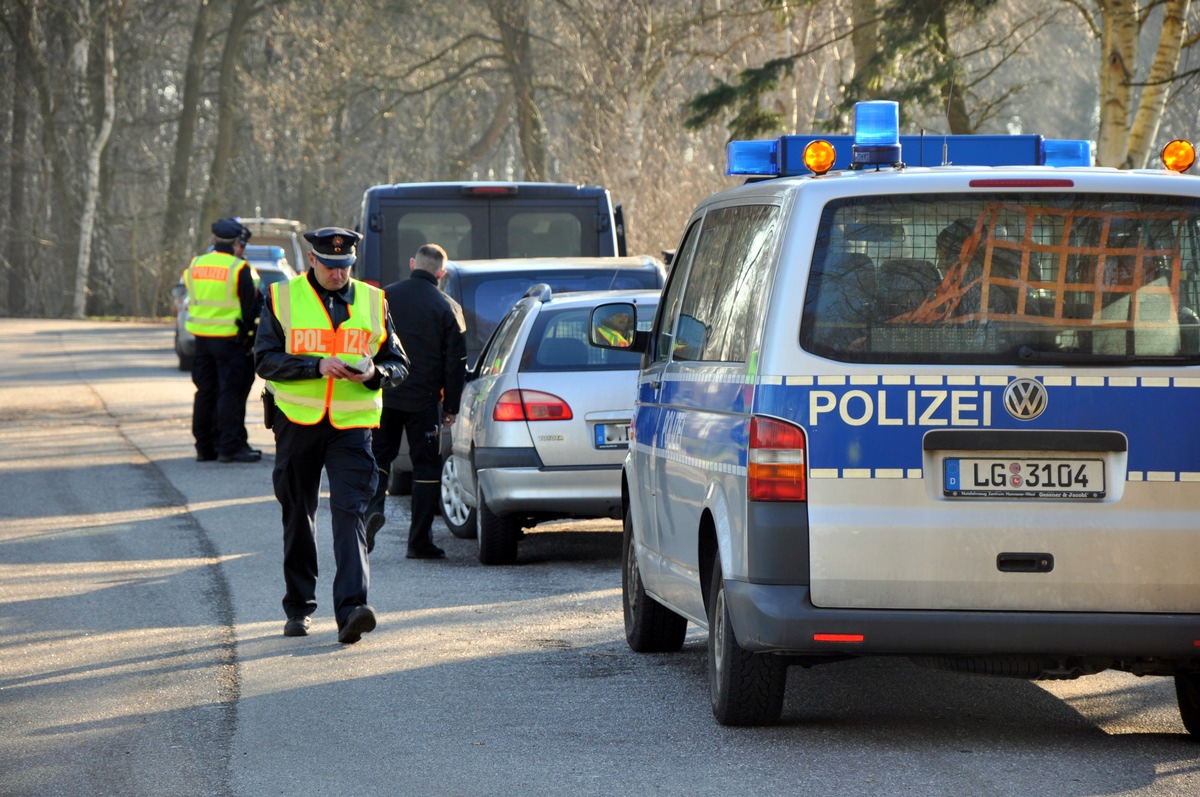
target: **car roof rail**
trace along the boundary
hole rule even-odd
[[[552,298],[552,290],[550,285],[546,283],[539,283],[530,287],[521,298],[534,298],[543,304]]]

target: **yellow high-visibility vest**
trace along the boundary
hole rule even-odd
[[[384,291],[362,282],[354,281],[354,302],[349,306],[349,317],[336,331],[325,307],[304,273],[294,278],[271,285],[273,309],[283,329],[285,349],[289,354],[322,357],[336,356],[348,363],[355,364],[364,356],[373,358],[380,350],[387,337]],[[291,422],[304,425],[315,425],[328,413],[331,424],[337,428],[373,428],[379,425],[382,408],[382,389],[367,389],[362,383],[328,377],[313,379],[268,382],[278,407]]]
[[[207,337],[234,337],[237,333],[237,322],[241,317],[241,306],[237,291],[238,277],[243,266],[250,267],[247,262],[229,253],[211,252],[193,259],[184,273],[184,281],[188,295],[187,319],[185,327],[193,335]]]

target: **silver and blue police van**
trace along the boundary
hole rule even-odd
[[[1183,173],[1195,157],[1188,142],[1173,142],[1163,153],[1167,169],[1122,171],[1092,166],[1088,143],[1030,137],[899,137],[896,103],[860,104],[853,138],[790,137],[729,145],[729,173],[748,175],[746,183],[703,200],[686,226],[652,329],[621,331],[643,358],[623,480],[624,520],[623,587],[626,640],[635,651],[678,651],[689,622],[707,629],[710,696],[715,719],[727,725],[771,724],[781,719],[787,669],[870,655],[898,656],[951,671],[1062,680],[1114,669],[1141,675],[1173,677],[1186,730],[1200,735],[1200,181]],[[598,328],[620,324],[628,307],[606,304],[592,316],[592,345],[613,346]]]

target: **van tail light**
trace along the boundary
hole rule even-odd
[[[800,502],[806,500],[806,445],[804,433],[800,428],[778,420],[756,416],[751,419],[747,480],[748,499],[758,501],[783,501]]]
[[[573,415],[569,405],[562,399],[552,394],[538,391],[513,389],[505,391],[499,398],[493,410],[493,419],[497,421],[556,421],[573,419]]]

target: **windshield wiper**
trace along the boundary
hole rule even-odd
[[[1043,363],[1080,364],[1102,364],[1111,363],[1134,364],[1174,364],[1191,362],[1192,358],[1182,355],[1145,355],[1111,354],[1065,351],[1055,351],[1037,350],[1025,344],[1016,349],[1018,358],[1025,361]]]

